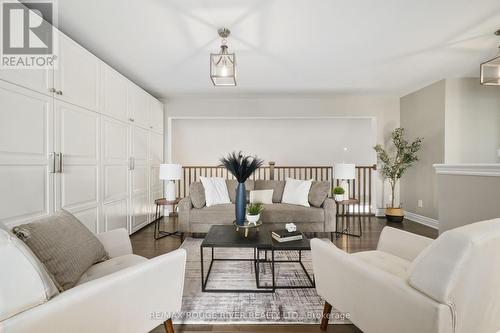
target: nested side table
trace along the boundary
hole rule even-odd
[[[155,240],[165,237],[171,236],[180,238],[181,236],[178,231],[168,232],[160,229],[161,208],[165,206],[172,206],[174,213],[176,207],[180,201],[180,198],[176,198],[175,200],[170,201],[164,198],[160,198],[155,200],[156,207],[155,218],[155,225],[154,236]]]
[[[337,239],[343,235],[358,237],[362,237],[361,215],[360,211],[357,212],[358,217],[359,233],[357,234],[351,233],[350,227],[350,223],[349,219],[351,216],[349,209],[351,205],[359,205],[360,201],[357,199],[352,198],[347,200],[337,201],[336,202],[337,205],[347,206],[346,215],[342,216],[339,214],[336,215],[336,219],[335,223],[336,229],[335,233]],[[341,231],[338,231],[338,223],[339,217],[342,217],[342,227]],[[344,226],[344,217],[346,218],[345,228]]]

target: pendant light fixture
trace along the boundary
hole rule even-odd
[[[485,62],[480,65],[480,85],[496,86],[500,86],[500,50],[496,57],[490,60]],[[495,36],[500,36],[500,29],[495,32]]]
[[[220,52],[216,54],[210,53],[210,77],[215,87],[216,86],[236,86],[236,70],[235,53],[228,53],[227,39],[230,34],[230,30],[226,28],[221,28],[217,30],[219,35],[222,39],[220,48]]]

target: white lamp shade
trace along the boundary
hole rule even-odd
[[[335,164],[334,165],[334,178],[337,179],[343,179],[347,180],[350,179],[354,179],[356,178],[355,173],[355,164],[337,163]]]
[[[178,180],[182,178],[182,166],[178,164],[160,164],[159,177],[162,180]]]

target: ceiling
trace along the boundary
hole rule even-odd
[[[168,98],[180,95],[287,94],[378,94],[392,96],[401,96],[442,78],[472,76],[477,76],[480,62],[495,56],[500,39],[492,34],[500,27],[500,2],[496,0],[387,0],[383,1],[363,0],[87,0],[58,0],[59,28],[109,64],[158,97]],[[228,27],[232,32],[229,42],[229,49],[237,54],[238,87],[214,87],[209,78],[209,53],[218,51],[220,40],[216,31],[218,27]]]

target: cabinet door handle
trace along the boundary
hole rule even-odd
[[[49,171],[49,173],[56,173],[56,159],[55,161],[56,154],[57,153],[53,152],[48,156],[50,156]]]
[[[58,92],[57,91],[55,88],[51,88],[50,87],[49,92],[54,93]]]
[[[61,95],[64,93],[60,90],[59,90],[57,91],[56,92],[57,95]]]
[[[129,160],[129,170],[134,170],[134,157],[130,157]]]
[[[129,118],[129,121],[134,122],[135,121],[134,118]]]
[[[59,173],[62,173],[63,171],[63,155],[64,154],[60,153],[59,166]]]

